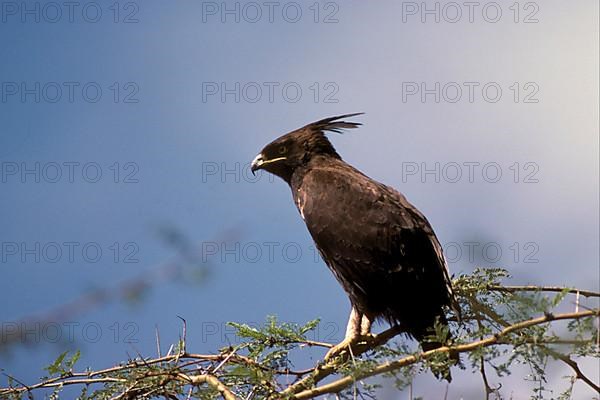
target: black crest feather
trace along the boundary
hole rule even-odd
[[[344,121],[339,121],[342,119],[357,116],[365,113],[354,113],[336,116],[323,119],[312,123],[305,126],[304,128],[316,133],[318,132],[322,133],[326,131],[338,133],[340,134],[343,133],[343,129],[351,129],[356,128],[362,125],[361,123],[352,122]]]

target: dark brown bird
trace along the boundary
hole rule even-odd
[[[431,226],[423,214],[395,189],[373,180],[343,161],[325,135],[326,131],[340,133],[344,129],[357,127],[362,124],[341,120],[361,113],[327,118],[310,124],[282,136],[265,146],[251,164],[252,171],[263,169],[282,178],[291,187],[293,199],[322,257],[348,295],[352,306],[345,339],[332,354],[370,335],[371,323],[376,319],[386,320],[392,325],[400,325],[401,329],[419,341],[424,351],[440,347],[442,343],[425,340],[437,320],[442,324],[447,324],[443,306],[450,306],[458,315],[459,309],[453,293],[451,282],[441,246]],[[449,371],[441,374],[450,381]]]

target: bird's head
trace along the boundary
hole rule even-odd
[[[314,156],[323,155],[340,159],[341,158],[325,135],[326,131],[342,133],[342,129],[355,128],[361,125],[360,123],[346,122],[341,119],[363,114],[361,113],[353,113],[324,119],[310,124],[282,136],[265,146],[252,162],[251,167],[252,172],[262,169],[280,177],[289,183],[292,175],[297,168],[307,164]]]

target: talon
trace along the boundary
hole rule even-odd
[[[327,361],[338,356],[343,354],[350,348],[355,348],[364,346],[368,346],[376,337],[376,335],[370,333],[347,339],[345,339],[340,343],[336,345],[329,350],[325,356],[324,360]]]
[[[352,350],[354,348],[360,351],[361,348],[365,346],[369,346],[376,337],[370,332],[372,320],[365,315],[360,313],[353,307],[351,311],[346,330],[346,335],[344,340],[330,349],[325,356],[324,361],[328,361],[333,358],[342,354],[348,349]]]
[[[375,340],[377,335],[376,335],[372,333],[367,333],[369,334],[365,334],[361,335],[360,340],[362,342],[366,342],[364,343],[368,344]]]
[[[357,339],[348,340],[350,339],[345,339],[340,343],[331,348],[327,353],[324,358],[325,361],[329,361],[329,360],[334,358],[339,355],[343,354],[350,346],[357,343]]]

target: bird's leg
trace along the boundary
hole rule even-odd
[[[352,345],[358,342],[363,332],[363,326],[364,316],[357,311],[355,307],[352,307],[346,330],[346,334],[344,340],[330,349],[324,358],[327,360],[338,355]],[[370,331],[370,322],[367,318],[368,324],[364,325]]]
[[[372,337],[371,330],[372,320],[366,315],[362,315],[360,329],[360,335],[363,337]]]

